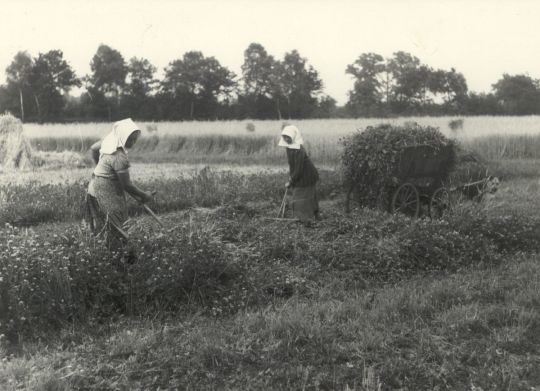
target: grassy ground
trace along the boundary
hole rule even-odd
[[[240,204],[229,202],[216,209],[194,208],[161,216],[171,230],[162,231],[145,217],[140,220],[139,244],[145,254],[134,268],[118,272],[121,281],[130,281],[139,288],[117,297],[119,307],[103,307],[112,300],[106,291],[121,289],[104,283],[115,281],[107,273],[115,274],[103,252],[102,276],[94,280],[98,290],[70,311],[53,310],[56,326],[34,327],[25,319],[12,335],[18,342],[12,345],[3,340],[3,359],[0,365],[0,388],[8,390],[136,389],[373,390],[531,390],[540,388],[540,311],[540,265],[537,254],[540,249],[538,181],[525,178],[504,182],[499,192],[481,205],[468,205],[443,222],[415,221],[367,210],[355,210],[349,218],[342,213],[341,198],[327,194],[322,204],[325,221],[307,226],[264,219],[276,212],[280,194]],[[32,247],[34,235],[48,242],[63,268],[49,275],[59,278],[72,266],[83,267],[77,252],[88,249],[72,241],[73,223],[39,225],[30,232],[18,231],[6,234],[1,253],[16,252],[23,262],[30,261],[42,250]],[[49,296],[78,302],[77,292],[86,292],[83,269],[73,269],[70,275],[75,279],[70,297],[53,279]],[[190,290],[183,279],[187,265],[205,278],[190,277]],[[176,266],[177,280],[157,270]],[[26,284],[18,294],[30,294]],[[208,258],[225,262],[207,263]],[[102,303],[96,310],[91,303]],[[76,318],[68,314],[81,311]],[[208,273],[219,269],[218,276]]]
[[[130,174],[137,184],[143,188],[158,190],[155,202],[150,206],[160,213],[197,206],[211,207],[221,205],[235,200],[242,202],[269,199],[278,199],[282,196],[283,186],[288,176],[286,166],[276,164],[268,165],[210,164],[146,163],[134,162]],[[81,219],[83,215],[83,203],[92,167],[58,170],[37,169],[33,171],[19,172],[4,172],[0,177],[0,223],[29,226],[41,223]],[[488,174],[498,176],[503,182],[521,178],[530,181],[528,186],[534,186],[538,177],[538,161],[531,159],[507,159],[488,162]],[[322,176],[320,187],[321,196],[325,197],[331,194],[343,196],[344,190],[339,168],[317,164]],[[140,208],[130,200],[130,209],[132,213],[140,213]]]
[[[296,296],[223,318],[192,314],[179,314],[160,321],[123,319],[90,332],[75,329],[66,332],[61,343],[26,347],[25,354],[3,362],[0,367],[3,390],[14,390],[24,388],[40,390],[99,389],[186,389],[201,390],[216,389],[377,390],[382,389],[439,390],[532,390],[540,386],[540,353],[539,349],[540,319],[538,311],[540,265],[535,257],[521,256],[496,269],[470,270],[457,274],[408,281],[388,287],[356,290],[341,286],[339,281],[318,288],[314,297],[306,298]]]
[[[185,170],[186,166],[170,165],[168,171],[163,171],[153,166],[146,166],[144,170],[133,173],[138,185],[149,191],[155,189],[158,193],[149,207],[160,213],[196,207],[213,207],[233,202],[263,201],[283,197],[284,185],[288,178],[287,172],[283,169],[269,168],[243,168],[238,170],[205,168]],[[63,182],[34,180],[35,172],[26,177],[31,181],[10,182],[0,185],[0,222],[20,226],[30,226],[48,222],[81,220],[84,215],[84,202],[90,176],[88,171],[76,170],[73,175],[67,175]],[[321,169],[320,174],[322,181],[319,189],[321,197],[325,197],[334,192],[341,192],[341,180],[335,172]],[[143,211],[136,202],[129,198],[128,207],[131,214],[139,214]]]

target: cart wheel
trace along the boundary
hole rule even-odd
[[[441,187],[436,190],[433,194],[430,199],[429,208],[429,216],[433,219],[440,219],[449,208],[450,206],[449,192],[445,188]]]
[[[400,212],[412,217],[417,217],[419,213],[420,207],[420,199],[419,194],[416,188],[412,183],[406,183],[397,188],[393,195],[391,203],[391,213]]]

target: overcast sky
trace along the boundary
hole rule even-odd
[[[324,0],[234,0],[228,1],[192,0],[121,0],[42,0],[0,0],[2,20],[0,24],[0,70],[5,70],[18,50],[26,50],[33,56],[52,49],[62,49],[66,59],[80,76],[90,72],[89,63],[101,42],[120,51],[126,60],[134,56],[147,58],[161,71],[170,61],[180,58],[186,51],[199,50],[207,56],[213,56],[239,76],[244,51],[252,41],[262,44],[270,54],[281,59],[286,52],[297,49],[319,73],[324,83],[325,91],[343,105],[347,99],[347,93],[353,82],[344,69],[362,53],[375,52],[387,57],[400,50],[410,52],[429,66],[448,70],[452,67],[463,73],[471,91],[489,92],[492,85],[505,73],[513,74],[526,73],[535,78],[540,78],[540,1],[434,0],[368,1]]]

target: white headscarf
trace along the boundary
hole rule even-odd
[[[292,140],[292,144],[288,144],[281,136],[278,145],[281,146],[293,149],[299,149],[303,143],[303,139],[299,130],[296,126],[290,125],[284,127],[281,133],[282,137],[284,135],[289,136]]]
[[[100,156],[104,154],[113,154],[119,148],[121,148],[127,153],[125,146],[125,144],[130,135],[140,128],[130,119],[132,118],[128,118],[123,120],[115,122],[112,127],[112,131],[103,139],[100,150]]]

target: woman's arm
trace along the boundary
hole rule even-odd
[[[142,190],[133,184],[130,178],[129,170],[125,170],[117,173],[118,178],[124,190],[138,200],[144,203],[151,201],[153,199],[152,195]]]
[[[98,141],[94,143],[90,148],[92,158],[96,165],[99,161],[99,151],[101,147],[101,141]]]

